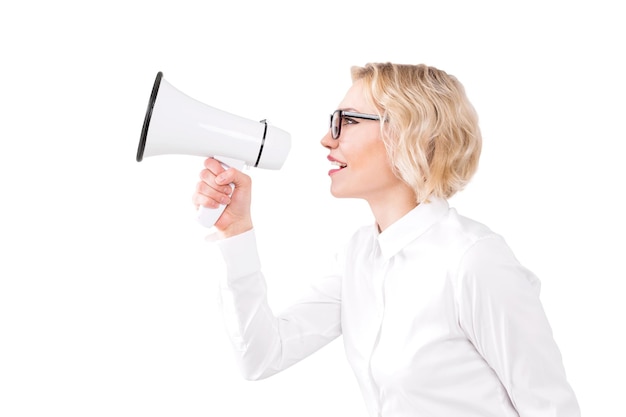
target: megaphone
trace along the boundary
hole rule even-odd
[[[291,147],[291,135],[287,132],[269,124],[266,120],[254,121],[214,108],[190,97],[178,90],[165,80],[162,72],[158,72],[152,90],[142,129],[136,157],[137,162],[141,162],[144,157],[168,154],[181,154],[216,158],[226,169],[230,166],[240,169],[247,167],[255,167],[267,169],[280,169],[285,161]],[[221,204],[216,210],[200,206],[197,218],[203,226],[212,227],[221,215],[226,206]]]

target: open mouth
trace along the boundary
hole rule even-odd
[[[328,175],[332,175],[342,170],[347,167],[347,164],[333,159],[331,158],[329,158],[329,160],[333,166],[338,167],[338,168],[331,169],[328,173]]]
[[[339,168],[334,168],[329,171],[327,175],[332,175],[338,172],[347,167],[347,164],[338,160],[333,157],[329,155],[328,155],[327,159],[334,167],[338,167]]]
[[[331,164],[335,166],[337,166],[341,169],[345,168],[347,165],[348,164],[338,161],[331,161]]]

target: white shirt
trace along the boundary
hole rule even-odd
[[[519,263],[503,239],[483,225],[461,216],[442,199],[431,199],[431,203],[420,205],[382,232],[374,224],[358,230],[338,258],[335,271],[314,283],[310,294],[276,316],[268,306],[265,282],[259,266],[254,230],[218,242],[227,265],[227,276],[222,280],[220,293],[227,327],[245,377],[249,379],[265,378],[290,366],[342,335],[347,358],[356,376],[371,416],[479,417],[571,417],[580,416],[577,400],[566,378],[561,356],[539,298],[540,281]]]

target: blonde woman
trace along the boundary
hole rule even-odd
[[[458,214],[446,201],[468,183],[477,169],[482,144],[477,115],[457,78],[430,66],[377,63],[352,68],[353,83],[331,118],[330,128],[321,141],[334,168],[329,171],[332,196],[366,199],[375,221],[357,230],[338,257],[334,272],[314,282],[310,294],[279,314],[274,314],[267,302],[265,282],[260,267],[250,210],[251,178],[234,168],[225,171],[217,160],[207,159],[193,199],[195,204],[215,208],[220,202],[229,204],[216,225],[221,235],[218,243],[227,265],[227,275],[222,283],[223,309],[243,374],[248,379],[264,379],[292,365],[340,336],[371,416],[487,417],[530,416],[572,417],[580,415],[576,397],[566,379],[562,359],[539,298],[540,281],[519,263],[503,238],[484,225]],[[231,182],[236,186],[229,198]]]

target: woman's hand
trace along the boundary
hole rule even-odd
[[[219,161],[213,158],[207,158],[204,162],[205,169],[200,172],[200,180],[197,185],[192,200],[196,207],[202,206],[213,209],[224,203],[227,207],[214,225],[223,238],[230,237],[252,229],[252,223],[250,211],[251,201],[251,177],[234,168],[225,169]],[[234,189],[230,186],[234,183]]]

